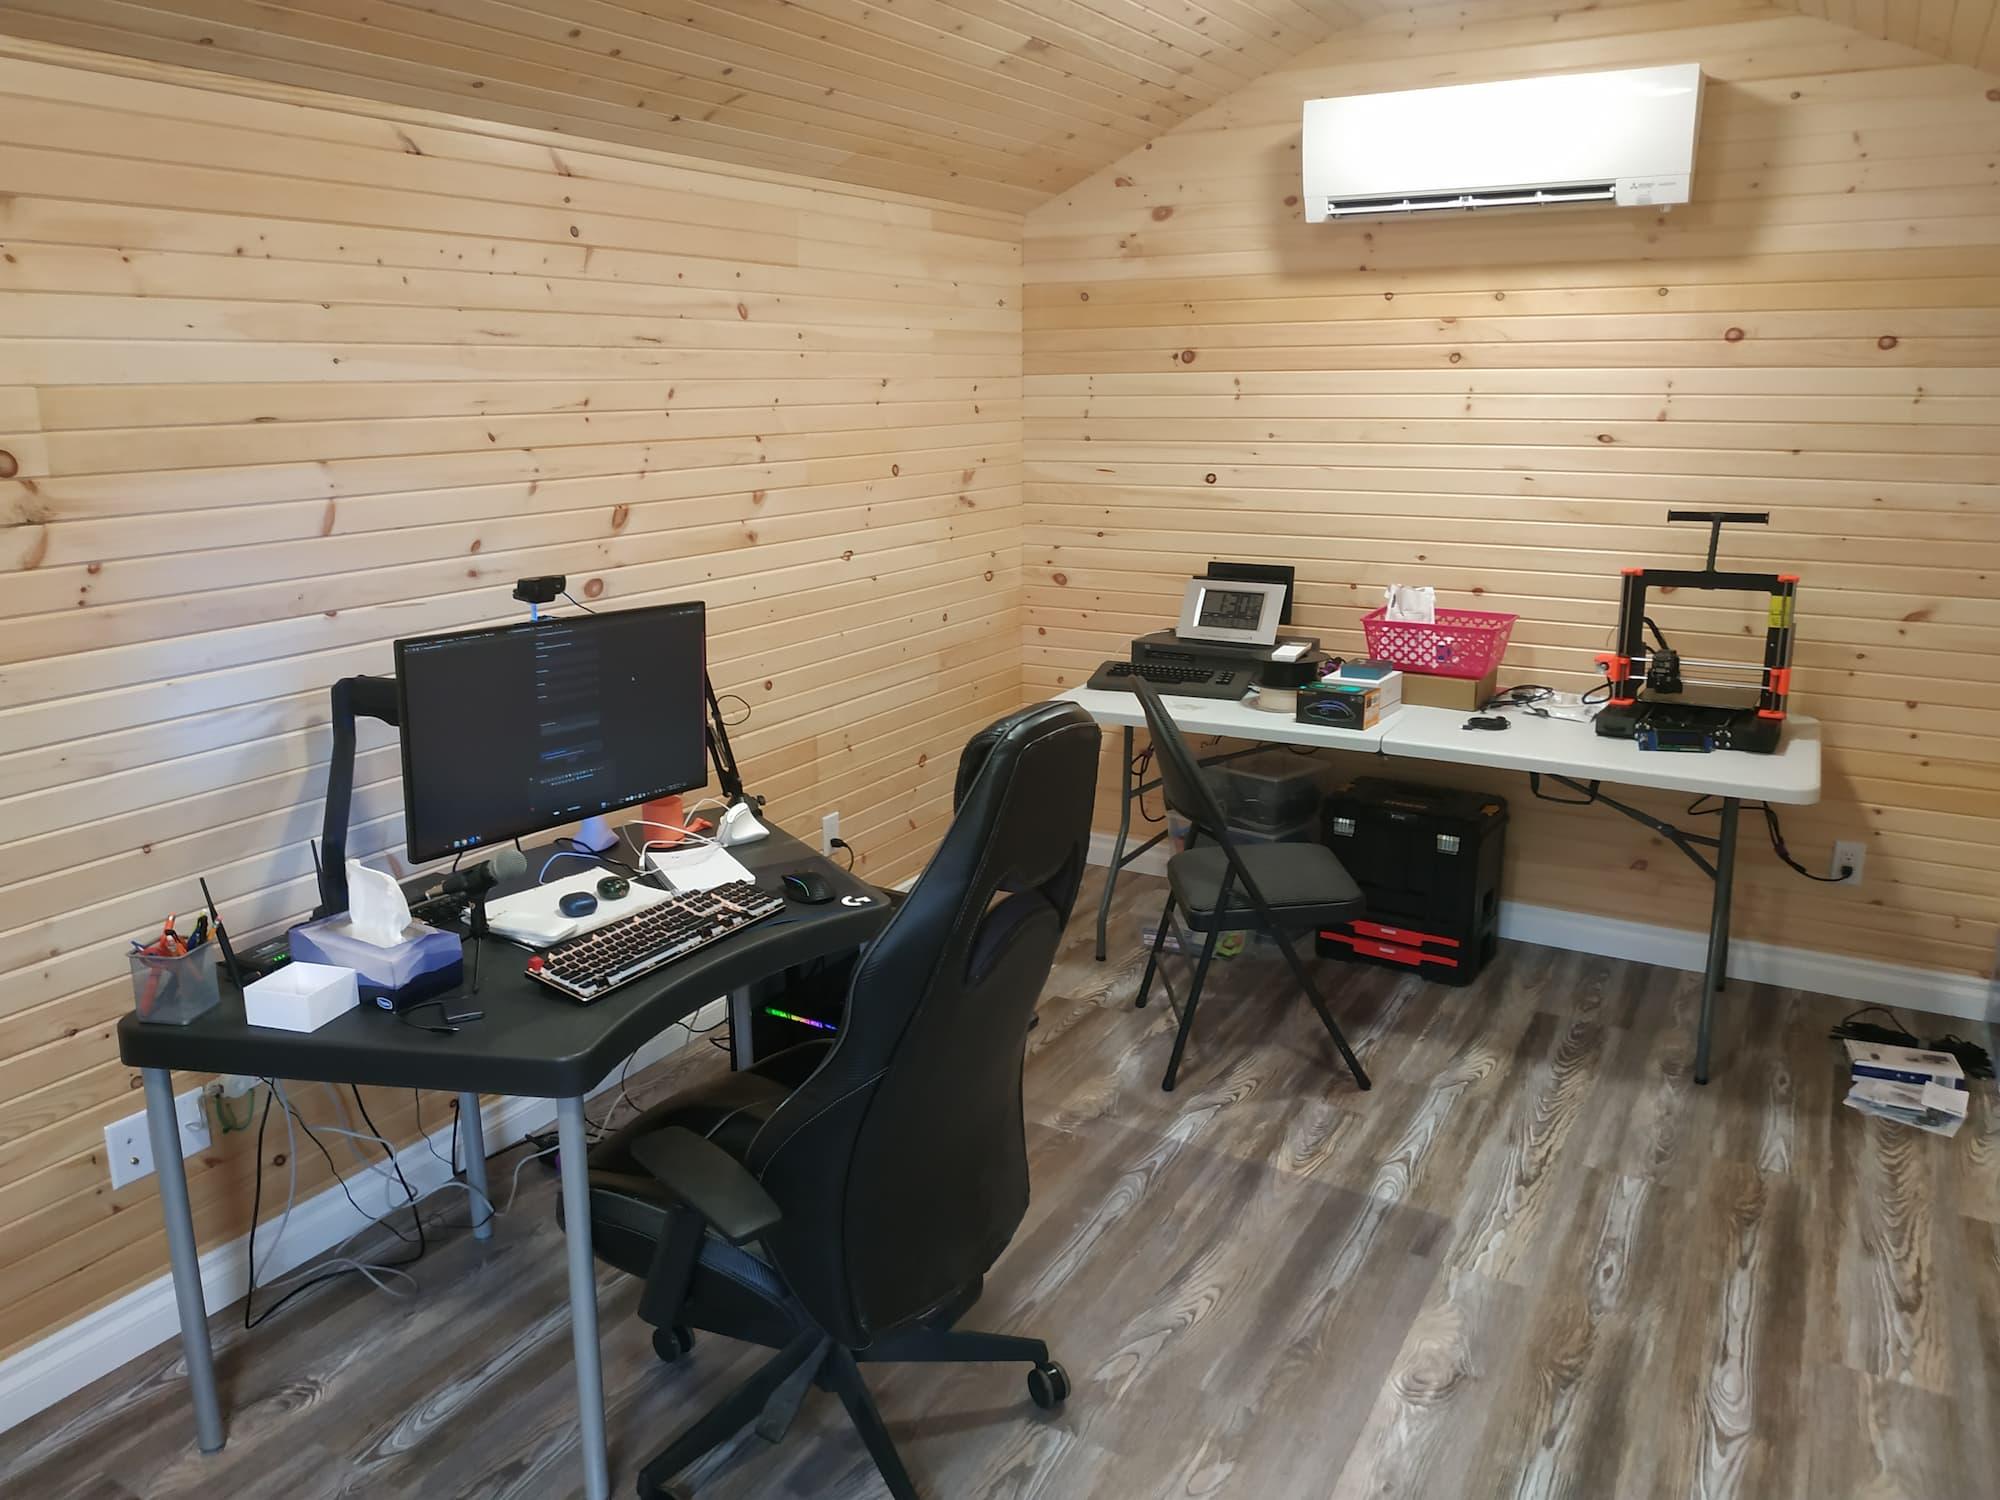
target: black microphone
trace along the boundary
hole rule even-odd
[[[527,860],[521,852],[512,848],[506,848],[492,858],[448,875],[442,883],[442,893],[467,895],[478,899],[503,881],[521,876],[527,869]]]

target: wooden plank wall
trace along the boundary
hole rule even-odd
[[[1739,935],[1945,970],[1991,973],[2000,887],[2000,346],[2000,79],[1789,11],[1698,1],[1602,7],[1496,6],[1454,26],[1375,25],[1342,35],[1030,214],[1027,233],[1027,677],[1032,691],[1074,684],[1136,633],[1172,620],[1182,581],[1212,556],[1295,559],[1303,618],[1336,651],[1359,648],[1358,619],[1390,581],[1433,582],[1445,600],[1520,613],[1506,675],[1583,689],[1612,630],[1621,565],[1699,559],[1699,538],[1663,522],[1669,506],[1771,510],[1770,532],[1733,537],[1727,555],[1750,567],[1802,572],[1796,709],[1826,720],[1826,802],[1784,816],[1794,852],[1821,871],[1836,836],[1870,840],[1865,886],[1834,891],[1783,871],[1755,830],[1739,887]],[[1298,108],[1308,97],[1693,59],[1709,71],[1694,203],[1666,214],[1608,210],[1306,227],[1298,209]],[[1506,893],[1518,900],[1696,928],[1706,923],[1707,883],[1670,848],[1609,814],[1533,804],[1520,777],[1497,777],[1516,810]],[[1665,601],[1689,654],[1742,656],[1750,620],[1700,601]]]
[[[559,570],[596,606],[706,598],[715,681],[753,705],[737,749],[778,818],[805,827],[836,807],[869,875],[890,881],[916,869],[945,823],[956,751],[970,731],[1019,702],[1020,218],[838,189],[324,96],[200,88],[150,63],[91,72],[19,43],[0,62],[0,930],[0,1355],[165,1270],[151,1183],[111,1194],[101,1158],[103,1124],[138,1107],[137,1077],[118,1062],[111,1027],[128,1005],[126,938],[196,904],[203,873],[241,934],[278,927],[307,910],[327,751],[326,688],[340,674],[388,670],[394,636],[516,619],[515,577]],[[399,864],[403,828],[392,737],[364,731],[355,798],[355,850]],[[211,1247],[246,1228],[251,1162],[237,1135],[189,1165],[199,1232]],[[408,1133],[412,1099],[378,1100],[384,1129]],[[325,1184],[308,1159],[301,1191]]]

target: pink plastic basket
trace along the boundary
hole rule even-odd
[[[1518,615],[1498,612],[1437,610],[1435,624],[1388,620],[1385,606],[1368,613],[1362,621],[1370,657],[1389,661],[1405,671],[1477,680],[1500,663]]]

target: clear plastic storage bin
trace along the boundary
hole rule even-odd
[[[1313,759],[1283,751],[1272,751],[1250,756],[1217,767],[1224,773],[1226,788],[1223,804],[1231,827],[1268,832],[1287,829],[1317,819],[1327,780],[1327,768]]]
[[[177,958],[132,952],[129,956],[136,1015],[143,1022],[185,1025],[217,1006],[220,998],[217,947],[207,943],[188,954]]]

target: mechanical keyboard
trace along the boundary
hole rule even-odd
[[[704,891],[678,892],[659,904],[558,944],[528,960],[527,974],[579,1000],[590,1001],[621,985],[785,909],[785,900],[748,882],[735,882]]]
[[[1106,661],[1092,676],[1087,685],[1091,689],[1131,691],[1134,677],[1143,677],[1165,694],[1188,697],[1234,700],[1241,699],[1253,684],[1253,672],[1247,668],[1188,666],[1159,663],[1136,664],[1128,661]]]

